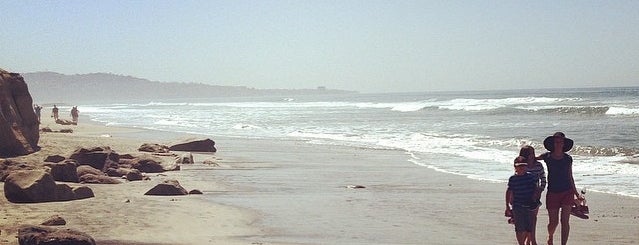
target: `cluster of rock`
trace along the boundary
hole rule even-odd
[[[28,164],[7,160],[0,162],[0,180],[4,181],[5,196],[10,202],[19,203],[26,203],[60,201],[66,201],[94,197],[92,190],[87,187],[76,187],[72,188],[66,184],[57,184],[56,181],[90,184],[117,184],[122,183],[121,178],[130,181],[149,180],[145,173],[158,173],[180,169],[180,164],[194,164],[192,153],[187,152],[180,157],[170,152],[170,147],[157,144],[143,144],[138,150],[149,153],[131,154],[119,154],[107,146],[84,148],[79,148],[67,157],[59,155],[47,156],[42,164]],[[190,194],[175,179],[160,184],[148,191],[145,195],[181,195]],[[208,139],[180,144],[183,149],[198,151],[205,149],[211,151],[214,145],[213,141]],[[199,193],[195,189],[192,193]]]
[[[47,156],[43,164],[23,163],[6,159],[0,161],[0,180],[4,181],[4,193],[8,201],[15,203],[27,203],[75,200],[94,197],[93,191],[86,186],[72,187],[66,184],[59,184],[55,181],[63,182],[113,184],[121,183],[119,177],[131,181],[150,179],[144,173],[156,173],[180,169],[179,164],[194,164],[192,153],[187,152],[180,156],[170,152],[170,147],[157,144],[143,144],[138,150],[146,153],[134,154],[119,154],[107,146],[86,148],[79,148],[67,157],[59,155]],[[82,244],[92,245],[96,244],[95,240],[86,233],[71,229],[57,229],[48,226],[55,226],[66,225],[66,220],[56,215],[46,220],[39,225],[23,225],[18,230],[18,236],[19,244]],[[158,195],[163,196],[176,195],[203,194],[198,190],[187,191],[177,180],[166,180],[147,191],[144,195]],[[206,148],[210,150],[214,143],[211,139],[194,144],[201,148],[186,148],[190,150]],[[203,142],[208,142],[209,146],[202,146]]]
[[[10,73],[4,70],[0,69],[0,116],[0,144],[0,156],[17,156],[29,154],[36,151],[39,138],[39,124],[35,113],[32,107],[32,98],[29,93],[27,85],[20,74],[14,73]]]

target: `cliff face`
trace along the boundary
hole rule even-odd
[[[15,156],[24,155],[32,153],[36,150],[39,139],[39,124],[35,113],[32,106],[32,98],[30,94],[26,83],[20,74],[8,72],[0,69],[0,156]]]

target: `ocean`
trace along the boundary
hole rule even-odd
[[[639,96],[639,87],[597,88],[456,92],[360,94],[282,97],[230,97],[145,101],[123,101],[116,104],[79,104],[81,115],[108,125],[205,135],[215,140],[216,136],[273,139],[296,139],[312,144],[343,145],[364,148],[399,150],[406,153],[406,164],[414,164],[439,171],[485,181],[505,182],[513,172],[512,163],[522,145],[529,144],[535,148],[537,156],[545,151],[542,140],[557,131],[561,131],[576,142],[570,153],[574,158],[573,171],[577,187],[594,191],[639,197]]]

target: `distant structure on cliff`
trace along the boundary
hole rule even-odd
[[[38,103],[69,102],[116,101],[125,99],[131,100],[175,99],[180,98],[204,98],[238,96],[282,96],[328,94],[340,94],[357,93],[353,91],[330,89],[322,86],[315,89],[258,89],[240,86],[221,86],[198,83],[159,82],[128,76],[105,73],[99,73],[68,75],[52,72],[23,73],[22,75],[29,85],[33,99]]]

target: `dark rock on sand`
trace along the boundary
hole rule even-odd
[[[76,170],[77,176],[79,178],[80,178],[84,175],[88,174],[99,175],[105,175],[105,173],[104,173],[98,169],[96,169],[88,165],[80,165],[82,166],[78,166]]]
[[[50,173],[55,181],[74,182],[76,183],[80,181],[77,174],[77,162],[74,160],[68,160],[63,162],[58,163],[54,162],[46,162],[43,164],[51,169]]]
[[[199,190],[195,189],[194,189],[188,192],[190,193],[187,194],[203,194],[203,192]]]
[[[202,152],[216,152],[215,143],[213,140],[207,138],[205,139],[188,139],[175,143],[168,148],[172,151],[179,151]]]
[[[165,145],[148,143],[145,143],[139,147],[138,150],[139,151],[147,152],[160,153],[168,153],[169,151],[169,147]]]
[[[59,155],[53,155],[46,157],[44,161],[46,162],[50,162],[57,163],[64,161],[66,158],[66,157]]]
[[[10,73],[0,69],[0,106],[0,132],[0,156],[17,156],[26,155],[34,152],[38,149],[37,145],[39,140],[39,123],[33,108],[33,102],[26,83],[21,75],[16,73]]]
[[[187,195],[188,193],[179,183],[177,180],[167,180],[157,185],[145,193],[144,195],[159,195],[163,196],[180,195]]]
[[[18,229],[18,240],[20,245],[45,245],[43,244],[52,245],[96,245],[95,241],[92,237],[85,233],[80,231],[69,229],[57,229],[48,227],[40,226],[24,225]]]
[[[58,215],[55,215],[48,218],[48,219],[41,223],[41,225],[48,226],[59,226],[66,225],[66,220]]]
[[[55,121],[57,124],[66,125],[77,125],[77,123],[66,119],[58,119]]]
[[[163,160],[163,158],[158,157],[149,155],[145,154],[140,156],[132,161],[132,167],[146,173],[158,173],[175,170],[179,170],[179,166],[173,162],[169,163]]]
[[[63,133],[73,133],[73,129],[67,128],[63,129],[59,129],[61,130],[58,132]]]
[[[15,203],[33,203],[59,201],[67,201],[79,199],[87,197],[86,193],[90,191],[92,197],[92,191],[86,187],[72,188],[65,184],[56,184],[51,175],[43,170],[19,170],[11,172],[5,180],[4,189],[5,196],[8,201]],[[76,189],[82,189],[82,195],[78,195]]]
[[[56,184],[51,175],[43,171],[28,171],[20,170],[18,171],[14,171],[9,174],[5,181],[4,188],[5,196],[8,201],[15,203],[27,203],[48,202],[56,200]]]
[[[132,169],[132,170],[128,172],[125,176],[125,178],[129,181],[137,181],[146,179],[146,177],[140,171],[136,169]]]
[[[119,154],[112,150],[107,146],[103,146],[105,147],[80,148],[73,152],[69,158],[77,161],[81,165],[88,165],[93,167],[102,171],[106,170],[105,166],[115,163],[116,165],[119,161]]]
[[[80,186],[72,189],[73,192],[75,196],[76,200],[89,198],[94,197],[94,195],[93,190],[86,186]]]
[[[80,183],[91,184],[118,184],[123,183],[119,180],[105,175],[87,174],[85,174],[80,177]]]

